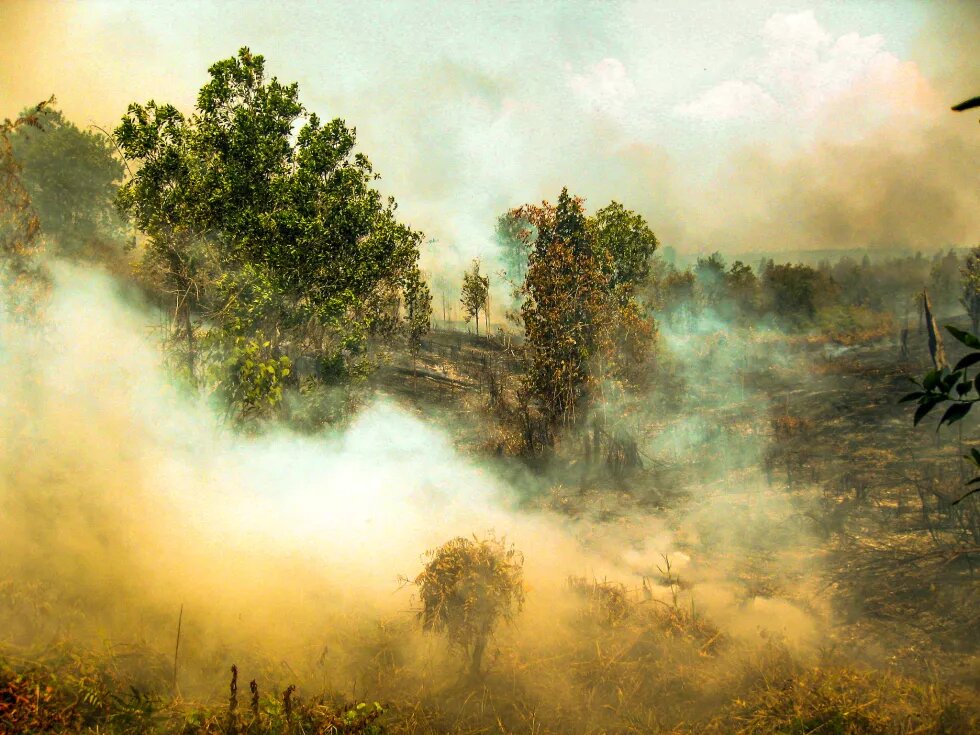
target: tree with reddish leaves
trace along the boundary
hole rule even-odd
[[[536,411],[547,428],[547,443],[553,443],[556,431],[592,414],[594,431],[602,432],[604,423],[593,413],[593,407],[610,402],[607,393],[641,380],[655,332],[653,322],[644,315],[633,297],[634,275],[645,270],[635,263],[628,277],[621,277],[616,248],[609,246],[606,228],[585,215],[583,200],[563,189],[556,204],[525,205],[508,213],[512,221],[527,223],[520,234],[529,244],[528,267],[522,290],[523,302],[521,314],[525,333],[525,369],[524,388],[531,408]],[[657,244],[652,238],[650,253]]]
[[[528,267],[523,289],[525,298],[522,311],[525,332],[526,360],[525,384],[529,394],[534,397],[545,420],[552,427],[570,423],[594,398],[599,370],[596,364],[606,352],[609,280],[607,265],[594,250],[588,234],[582,200],[569,194],[564,188],[556,204],[526,205],[514,211],[515,217],[532,225],[536,232],[530,253]],[[524,236],[532,237],[528,229]]]

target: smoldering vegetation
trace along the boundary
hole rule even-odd
[[[473,693],[460,689],[461,664],[436,636],[424,634],[414,620],[418,597],[397,578],[418,573],[424,552],[453,537],[498,531],[523,552],[528,589],[526,609],[498,634],[488,655],[489,679],[480,683],[515,730],[527,726],[520,708],[543,708],[555,728],[601,729],[637,706],[656,722],[670,722],[725,696],[727,689],[772,640],[772,657],[810,656],[826,612],[807,603],[799,573],[776,593],[744,594],[734,577],[746,551],[739,539],[786,513],[779,498],[754,500],[750,509],[728,491],[675,517],[596,496],[596,508],[571,513],[559,484],[549,494],[494,478],[509,472],[461,455],[441,430],[386,401],[364,408],[346,429],[308,437],[277,430],[246,438],[225,429],[210,407],[183,394],[161,370],[159,350],[145,334],[147,313],[120,305],[120,293],[105,276],[57,268],[42,326],[4,323],[4,644],[11,661],[43,661],[69,670],[93,687],[136,686],[164,723],[168,716],[161,695],[205,700],[221,693],[230,663],[274,693],[296,682],[304,693],[325,691],[405,708],[418,695],[420,728],[452,727],[443,709]],[[774,574],[794,576],[787,544],[807,535],[795,530],[765,544]],[[689,693],[664,712],[651,699],[655,691],[669,688],[678,668],[692,667]],[[625,682],[636,690],[611,721],[582,696],[613,702]],[[486,701],[458,717],[479,722],[492,711]],[[97,705],[73,714],[95,718]],[[181,618],[178,656],[171,656]],[[687,457],[691,446],[671,450]]]
[[[244,728],[385,727],[394,732],[461,731],[491,726],[513,731],[777,730],[867,707],[866,732],[921,726],[966,732],[975,632],[969,617],[972,573],[942,551],[964,548],[940,500],[941,468],[955,462],[947,446],[932,446],[928,465],[901,455],[922,442],[888,394],[868,396],[898,380],[892,341],[841,358],[832,343],[790,346],[784,334],[726,331],[704,318],[691,334],[664,333],[676,393],[651,390],[639,445],[643,466],[623,474],[583,460],[517,469],[510,460],[463,451],[451,439],[478,449],[493,415],[484,364],[465,352],[499,352],[493,341],[453,332],[433,332],[413,370],[382,369],[381,383],[433,411],[443,429],[389,397],[362,409],[346,427],[310,436],[279,429],[244,437],[168,376],[145,310],[106,275],[56,265],[42,324],[4,322],[4,647],[12,694],[44,691],[45,705],[23,727],[209,730]],[[499,629],[485,655],[485,676],[473,682],[453,647],[417,623],[418,592],[402,581],[423,569],[422,553],[453,537],[483,537],[493,528],[523,552],[527,585],[525,608]],[[426,398],[425,375],[437,363],[471,375],[455,379],[452,400]],[[241,674],[240,705],[229,715],[225,694],[232,662]],[[245,682],[255,679],[260,692],[257,716],[246,703]],[[686,388],[687,365],[700,365],[708,379]],[[287,717],[282,694],[294,683],[297,709]],[[474,428],[471,413],[480,405],[491,412]],[[922,679],[923,662],[944,668]]]

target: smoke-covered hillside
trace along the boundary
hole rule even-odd
[[[653,7],[511,7],[530,26],[501,40],[501,10],[439,11],[413,3],[373,6],[379,33],[422,28],[456,65],[430,62],[431,48],[402,69],[403,41],[388,37],[392,84],[428,69],[432,108],[426,124],[404,122],[420,91],[395,104],[368,53],[329,86],[302,65],[309,52],[279,10],[251,6],[229,26],[266,42],[210,57],[186,87],[136,68],[107,124],[89,124],[75,85],[36,88],[0,129],[0,733],[974,733],[978,726],[980,507],[976,403],[980,398],[980,247],[975,236],[975,122],[939,97],[963,75],[938,56],[935,38],[976,22],[971,5],[841,8],[765,13],[746,5],[725,81],[670,97],[672,114],[727,151],[708,165],[651,101],[661,72],[644,72],[627,18],[672,44]],[[220,6],[12,4],[9,18],[21,48],[62,13],[89,30],[104,59],[154,58],[161,48],[211,49],[164,19],[210,17]],[[533,69],[522,86],[501,76],[524,57],[531,27],[564,66],[570,109]],[[689,63],[718,64],[717,52],[674,49],[659,61],[686,76]],[[719,5],[703,29],[675,19],[691,45],[705,46],[731,9]],[[52,49],[10,87],[19,90],[64,62]],[[143,55],[102,48],[124,18]],[[474,71],[468,44],[494,40],[502,58]],[[366,130],[325,103],[374,92],[346,109],[365,115]],[[296,17],[326,29],[322,8],[296,4]],[[851,131],[831,115],[848,107],[856,117]],[[349,29],[367,21],[350,7]],[[392,140],[377,133],[386,114]]]

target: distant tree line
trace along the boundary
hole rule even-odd
[[[683,269],[655,258],[652,276],[644,293],[647,303],[671,325],[679,326],[702,317],[734,324],[767,326],[794,332],[817,330],[835,334],[882,325],[891,330],[894,320],[917,318],[920,293],[927,288],[941,313],[951,313],[963,309],[980,320],[980,249],[976,249],[962,258],[952,249],[929,258],[922,255],[857,260],[847,255],[833,263],[826,259],[814,265],[799,263],[777,263],[770,259],[761,260],[755,267],[738,260],[729,265],[720,253],[699,257],[691,267]]]

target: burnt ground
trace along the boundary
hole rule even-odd
[[[592,523],[601,536],[603,524],[629,525],[631,519],[653,513],[675,518],[720,499],[743,511],[778,498],[780,507],[764,540],[737,550],[745,595],[787,593],[800,576],[812,576],[810,586],[833,611],[833,634],[827,644],[865,655],[871,662],[913,672],[939,667],[941,677],[980,688],[980,501],[975,497],[953,506],[971,472],[960,456],[977,441],[979,416],[970,416],[957,427],[936,431],[939,413],[913,428],[911,407],[897,400],[913,388],[909,376],[921,376],[931,365],[923,334],[911,334],[911,355],[902,358],[894,336],[846,346],[823,340],[748,333],[696,337],[694,353],[662,358],[656,378],[629,420],[637,436],[643,465],[623,476],[582,461],[576,441],[568,441],[545,467],[498,455],[491,437],[507,430],[490,399],[494,384],[513,387],[521,368],[515,347],[504,338],[438,329],[427,336],[416,356],[395,349],[392,360],[374,376],[375,388],[416,412],[451,427],[457,446],[523,479],[534,476],[537,495],[529,501]],[[789,575],[775,563],[776,544],[795,544],[802,563]],[[946,349],[954,363],[966,349],[947,336]]]

